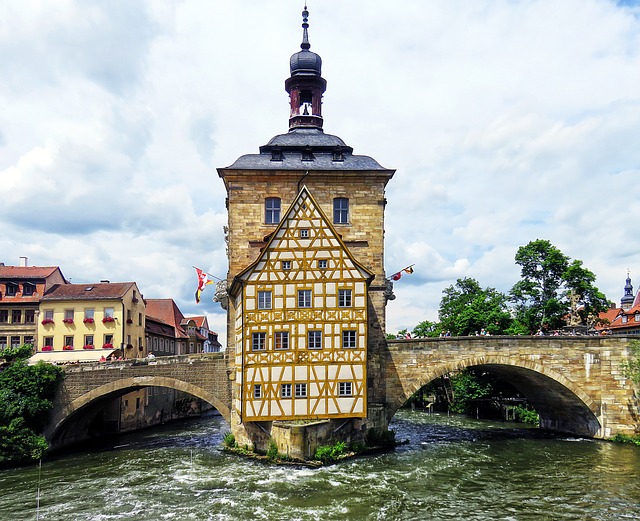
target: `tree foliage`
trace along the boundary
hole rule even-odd
[[[484,329],[491,334],[503,334],[510,324],[511,318],[507,304],[508,300],[507,296],[493,288],[482,289],[478,281],[472,278],[458,279],[455,285],[450,286],[443,291],[443,297],[440,304],[439,314],[441,331],[450,331],[453,336],[459,336],[472,335]]]
[[[515,255],[515,261],[521,268],[521,279],[512,288],[510,293],[511,299],[515,306],[516,323],[513,327],[532,333],[539,329],[558,329],[565,325],[565,318],[571,311],[572,306],[571,297],[575,299],[576,310],[583,324],[588,325],[588,320],[606,309],[608,304],[605,296],[594,286],[595,276],[591,271],[585,268],[580,260],[573,261],[547,240],[538,239],[520,247]]]
[[[62,379],[62,370],[55,366],[41,362],[33,366],[28,365],[26,359],[31,352],[31,346],[20,346],[22,347],[5,349],[2,353],[3,358],[9,363],[0,373],[0,465],[11,463],[26,462],[40,458],[47,448],[47,442],[41,434],[46,424],[58,384]]]

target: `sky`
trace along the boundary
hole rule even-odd
[[[357,154],[373,156],[384,167],[397,169],[386,190],[385,265],[389,275],[413,263],[415,272],[395,282],[396,299],[387,305],[387,332],[410,329],[424,320],[436,320],[443,289],[465,276],[477,279],[482,286],[508,292],[521,275],[513,260],[518,247],[536,239],[547,239],[572,259],[579,259],[597,275],[596,286],[619,305],[628,268],[637,291],[640,278],[640,2],[605,0],[426,0],[382,1],[308,0],[311,50],[321,55],[328,87],[323,100],[324,131],[341,137]],[[287,0],[82,1],[58,0],[15,0],[0,5],[0,262],[17,266],[22,255],[34,266],[59,266],[71,282],[136,281],[145,298],[173,298],[185,314],[205,314],[224,344],[227,319],[208,286],[199,305],[195,304],[195,265],[222,279],[227,271],[223,227],[226,223],[225,188],[216,171],[288,130],[288,97],[284,89],[291,55],[299,50],[303,2]]]

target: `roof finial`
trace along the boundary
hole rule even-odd
[[[303,23],[302,22],[303,32],[303,38],[302,42],[300,46],[302,50],[309,50],[310,46],[308,39],[308,29],[309,25],[308,20],[309,11],[308,13],[306,2],[304,9],[302,13]]]

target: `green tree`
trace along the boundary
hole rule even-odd
[[[438,337],[442,329],[441,325],[437,322],[433,322],[426,320],[421,322],[413,328],[412,333],[413,337]]]
[[[40,458],[47,448],[47,442],[41,434],[46,424],[58,384],[62,379],[62,370],[55,366],[42,362],[29,366],[26,360],[31,352],[31,346],[24,346],[14,349],[10,348],[3,351],[2,355],[8,365],[0,372],[0,465],[26,462]]]
[[[455,285],[450,286],[444,290],[439,310],[440,326],[442,331],[450,331],[452,335],[457,336],[472,335],[484,328],[489,334],[502,334],[510,326],[511,318],[507,304],[508,300],[507,296],[493,288],[482,289],[478,281],[472,278],[458,279]]]
[[[606,298],[594,285],[595,275],[583,266],[580,260],[573,261],[547,240],[538,239],[520,247],[515,255],[515,261],[521,268],[521,279],[511,289],[510,296],[515,305],[516,320],[511,330],[532,333],[539,329],[557,329],[565,325],[565,318],[571,311],[571,297],[583,324],[588,324],[588,317],[593,317],[607,308]]]

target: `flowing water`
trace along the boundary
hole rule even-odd
[[[222,436],[229,426],[218,416],[119,437],[116,443],[95,452],[78,452],[43,462],[41,472],[37,466],[0,471],[0,521],[36,520],[67,521],[96,520],[315,520],[611,520],[640,519],[640,447],[549,435],[533,429],[513,428],[513,424],[496,423],[401,410],[392,424],[399,440],[409,440],[392,452],[354,459],[318,469],[269,465],[221,452]],[[40,486],[39,510],[37,504],[38,482]]]

